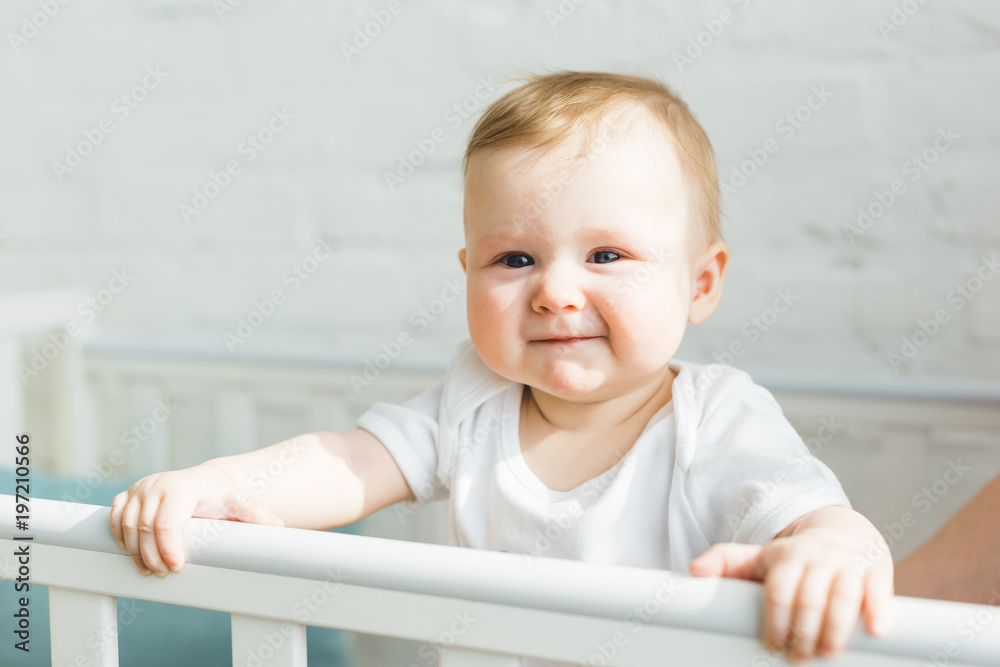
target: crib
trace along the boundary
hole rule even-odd
[[[49,586],[53,665],[117,665],[116,595],[220,610],[231,614],[234,665],[306,667],[305,628],[307,624],[403,638],[438,646],[442,667],[515,667],[525,655],[586,665],[662,665],[667,655],[673,664],[774,664],[778,660],[763,650],[759,641],[761,586],[752,582],[692,578],[649,569],[607,566],[359,536],[194,519],[186,531],[189,544],[196,545],[184,572],[161,579],[141,576],[107,531],[109,508],[59,501],[33,501],[30,542],[15,540],[13,496],[0,496],[0,577],[13,579],[19,567],[11,555],[19,545],[29,544],[31,581]],[[939,655],[957,665],[996,665],[1000,659],[1000,624],[991,622],[995,607],[896,597],[898,625],[891,637],[877,640],[856,630],[840,665],[922,665]],[[980,636],[958,647],[954,630],[979,618]]]
[[[235,355],[204,348],[83,336],[70,338],[39,377],[26,384],[11,371],[38,351],[78,298],[69,291],[0,299],[0,426],[7,435],[28,430],[49,444],[32,463],[51,472],[81,479],[80,492],[60,500],[34,500],[31,506],[30,580],[49,587],[53,664],[117,665],[116,597],[130,597],[231,613],[234,665],[306,666],[305,626],[330,627],[364,634],[372,643],[359,643],[358,664],[512,667],[522,655],[587,665],[661,665],[666,655],[679,664],[777,664],[760,644],[761,587],[749,582],[692,578],[670,573],[444,547],[444,503],[431,503],[410,516],[386,509],[363,521],[363,535],[345,535],[194,519],[188,529],[189,542],[197,547],[183,573],[162,579],[142,577],[114,542],[107,527],[109,508],[86,504],[87,477],[112,464],[116,475],[133,475],[193,465],[208,458],[247,451],[311,430],[345,430],[373,401],[405,401],[441,377],[446,359],[409,365],[399,360],[362,393],[351,388],[357,360],[273,352]],[[891,538],[897,560],[925,539],[1000,469],[1000,388],[991,384],[878,382],[755,373],[756,380],[771,390],[809,447],[837,473],[855,506]],[[896,597],[899,622],[892,636],[878,641],[857,630],[838,665],[1000,664],[1000,623],[991,622],[997,608]],[[0,495],[0,578],[16,579],[19,565],[12,554],[25,543],[14,529],[14,497]],[[122,462],[112,456],[130,432],[141,444]],[[156,403],[179,406],[165,419],[153,418]],[[900,515],[915,514],[918,523],[896,532]],[[967,643],[957,631],[972,622],[978,629]],[[964,473],[958,481],[944,474],[959,460]],[[373,650],[382,637],[406,641]],[[0,465],[10,466],[14,454],[5,446]]]

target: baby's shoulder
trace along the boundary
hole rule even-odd
[[[675,380],[674,395],[683,405],[674,406],[695,422],[691,425],[699,429],[715,423],[749,419],[771,421],[784,419],[780,406],[768,390],[755,382],[747,372],[720,363],[702,364],[683,362],[673,362],[682,368]]]
[[[492,397],[510,386],[513,382],[497,374],[484,363],[470,340],[465,340],[458,346],[445,375],[441,399],[442,414],[449,424],[456,425]]]
[[[679,387],[685,396],[694,400],[705,408],[721,401],[734,398],[741,394],[766,390],[755,382],[748,373],[725,364],[717,363],[704,364],[675,360],[671,364],[680,369],[675,381],[675,388]]]

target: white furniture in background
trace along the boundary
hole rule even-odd
[[[87,295],[81,290],[53,289],[0,294],[0,433],[4,443],[0,447],[0,467],[8,469],[13,466],[13,435],[32,428],[28,413],[32,399],[43,401],[46,437],[50,444],[46,461],[50,469],[63,473],[81,469],[96,456],[95,430],[86,407],[86,393],[80,348],[88,333],[76,311]],[[65,329],[70,321],[76,324],[69,335]],[[41,424],[41,419],[35,418],[35,425]]]

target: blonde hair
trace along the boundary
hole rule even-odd
[[[463,173],[467,172],[470,158],[479,151],[526,144],[531,148],[553,146],[582,130],[592,139],[600,122],[612,111],[622,110],[636,103],[642,105],[666,132],[679,154],[690,213],[707,244],[721,239],[720,216],[720,190],[713,149],[706,134],[685,103],[664,84],[649,78],[615,73],[561,71],[548,74],[526,74],[527,83],[506,93],[486,110],[473,129],[463,160]]]

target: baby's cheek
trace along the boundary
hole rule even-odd
[[[512,300],[495,293],[470,293],[468,304],[468,314],[470,333],[478,350],[481,346],[493,348],[503,347],[505,340],[518,330],[518,320]]]
[[[682,303],[673,295],[665,295],[661,289],[658,294],[651,288],[641,294],[637,294],[615,313],[618,320],[614,324],[623,338],[628,339],[634,349],[647,355],[658,356],[665,354],[667,358],[675,352],[685,331],[687,320],[687,311]]]
[[[482,320],[494,323],[501,323],[518,319],[523,305],[518,291],[511,286],[499,287],[470,294],[469,303],[470,313],[475,311]]]

